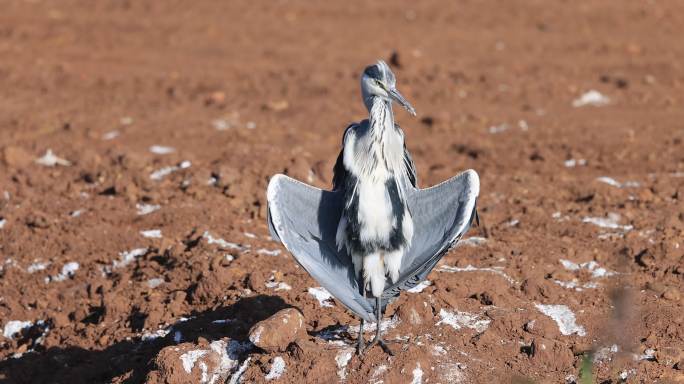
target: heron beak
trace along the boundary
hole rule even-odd
[[[411,105],[399,92],[396,88],[395,88],[388,90],[388,94],[391,99],[396,102],[407,110],[412,116],[416,116],[416,112],[415,110]]]

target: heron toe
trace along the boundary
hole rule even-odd
[[[362,354],[373,346],[378,345],[382,348],[385,353],[391,356],[395,356],[395,354],[392,350],[382,338],[376,338],[368,344],[362,353]]]

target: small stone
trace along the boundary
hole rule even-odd
[[[554,339],[560,336],[560,332],[557,324],[550,317],[546,316],[539,316],[534,319],[527,322],[524,326],[524,330],[528,332],[533,335],[539,336],[545,338],[549,338]]]
[[[20,355],[24,353],[28,350],[28,344],[23,344],[19,346],[15,351],[16,354]]]
[[[289,104],[287,100],[280,100],[276,101],[272,101],[266,104],[264,108],[274,111],[283,111],[288,109],[289,108]]]
[[[684,371],[684,357],[681,357],[677,363],[675,364],[674,368],[680,371]]]
[[[102,335],[98,340],[98,344],[101,346],[106,346],[109,340],[109,336],[105,334],[106,335]]]
[[[629,43],[626,48],[627,52],[633,55],[640,55],[642,52],[642,47],[639,45],[635,43]]]
[[[657,282],[651,282],[647,283],[647,289],[656,293],[659,295],[661,295],[665,292],[666,288],[662,283],[655,281]]]
[[[645,346],[648,348],[652,348],[656,346],[658,341],[656,336],[654,333],[650,333],[647,337],[644,342],[644,346]]]
[[[55,313],[52,317],[52,321],[55,327],[58,328],[68,326],[70,323],[69,317],[66,313],[55,311]]]
[[[668,367],[673,367],[679,363],[684,357],[684,351],[680,351],[679,349],[672,347],[659,347],[655,353],[656,360],[661,364]]]
[[[206,104],[210,105],[211,104],[222,104],[225,102],[226,96],[224,92],[220,91],[215,91],[210,94],[206,100]]]
[[[666,289],[665,290],[662,295],[666,300],[674,301],[676,302],[680,300],[681,299],[681,295],[680,291],[676,288],[674,287],[670,287]]]
[[[573,355],[577,356],[587,354],[591,352],[593,348],[594,347],[590,341],[583,340],[581,339],[577,339],[573,344],[571,348]]]
[[[3,149],[2,158],[5,164],[10,167],[21,168],[27,166],[33,162],[33,157],[27,152],[23,149],[19,147],[7,147]]]
[[[399,318],[407,322],[412,325],[419,325],[431,322],[433,317],[432,306],[423,299],[425,298],[420,295],[411,295],[406,302],[402,304],[398,309]]]
[[[280,311],[268,318],[254,325],[249,332],[249,340],[255,345],[260,348],[270,352],[279,351],[285,351],[290,343],[294,342],[298,337],[304,333],[304,317],[299,311],[293,308],[288,308]]]
[[[567,281],[572,281],[575,277],[575,275],[571,272],[564,269],[557,269],[551,273],[551,275],[554,280]]]
[[[26,217],[25,221],[26,225],[32,228],[47,228],[51,225],[50,224],[46,217],[42,214],[30,214]]]
[[[635,258],[637,263],[642,266],[647,268],[651,268],[657,265],[657,262],[652,252],[648,250],[644,250],[640,252],[635,256]]]
[[[215,298],[223,296],[228,284],[227,282],[231,281],[231,271],[226,268],[219,268],[218,270],[210,271],[205,271],[200,278],[196,288],[192,294],[192,300],[194,301],[206,303],[213,301]]]
[[[535,338],[532,342],[531,348],[532,350],[531,360],[535,366],[542,366],[557,371],[563,371],[573,366],[574,358],[571,348],[564,344],[553,340],[542,338]]]

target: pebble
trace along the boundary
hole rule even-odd
[[[289,104],[287,100],[279,100],[275,101],[271,101],[265,105],[265,109],[267,109],[278,112],[281,111],[287,110],[289,108]]]
[[[666,289],[665,290],[662,295],[665,299],[672,301],[679,301],[681,298],[681,294],[679,290],[674,287],[670,287]]]
[[[207,97],[206,102],[208,104],[222,104],[226,101],[226,96],[224,92],[220,91],[214,91]]]
[[[30,214],[26,216],[25,220],[25,224],[30,227],[35,228],[48,228],[50,225],[50,223],[46,217],[46,216],[40,213]]]
[[[656,360],[661,364],[668,367],[673,367],[681,362],[684,357],[684,352],[674,347],[659,347],[655,353]]]
[[[419,295],[408,297],[408,300],[399,307],[398,312],[399,318],[412,325],[418,325],[431,323],[434,316],[432,310],[432,306],[424,300],[425,298]]]
[[[563,343],[548,339],[542,338],[535,338],[532,342],[532,352],[531,359],[534,365],[540,367],[544,367],[548,370],[556,370],[561,371],[573,366],[574,357],[571,349]]]
[[[666,288],[662,283],[655,281],[656,282],[651,282],[647,283],[646,287],[650,290],[658,294],[658,295],[662,295],[665,292]]]
[[[304,333],[304,317],[299,311],[293,308],[288,308],[280,311],[268,318],[255,324],[249,331],[249,340],[255,345],[260,348],[270,352],[279,351],[285,351],[290,343],[294,342],[298,337]]]
[[[23,149],[19,147],[10,147],[3,148],[2,157],[3,161],[7,166],[17,168],[21,168],[27,166],[33,162],[33,157],[27,152]]]

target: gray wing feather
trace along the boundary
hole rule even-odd
[[[409,187],[408,202],[413,218],[415,230],[411,245],[404,257],[399,279],[396,284],[386,287],[382,298],[387,299],[398,295],[401,290],[409,289],[423,281],[441,258],[465,233],[469,228],[475,215],[476,200],[479,193],[479,177],[474,170],[469,170],[433,187],[425,189],[413,189]]]
[[[368,300],[359,293],[359,287],[354,275],[354,269],[350,257],[344,252],[338,252],[335,243],[335,234],[342,210],[343,197],[341,192],[320,190],[283,175],[274,175],[268,184],[268,204],[269,228],[274,239],[280,240],[297,261],[319,284],[325,288],[341,303],[364,320],[375,321],[373,309]]]
[[[345,306],[366,321],[375,321],[375,301],[363,297],[359,292],[358,283],[355,279],[351,260],[345,251],[336,251],[335,234],[342,211],[343,191],[325,191],[315,188],[283,175],[275,175],[269,183],[268,192],[269,228],[274,239],[280,240],[303,268]],[[441,258],[461,237],[468,229],[475,215],[476,200],[479,193],[479,179],[476,171],[468,170],[436,186],[422,190],[407,184],[407,198],[414,222],[415,231],[411,246],[404,256],[399,280],[395,284],[387,286],[383,294],[383,307],[402,290],[409,289],[424,280]]]

